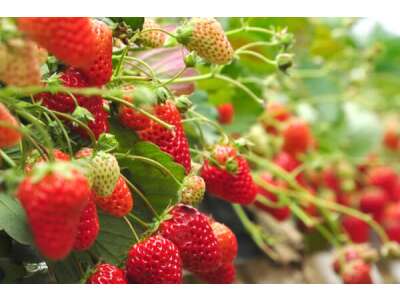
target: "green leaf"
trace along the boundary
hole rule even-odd
[[[124,261],[129,249],[136,241],[131,230],[123,218],[118,218],[100,213],[99,215],[100,225],[100,232],[94,245],[90,250],[92,252],[99,257],[100,261],[104,261],[119,265]],[[135,228],[135,229],[139,235],[141,233],[140,228]]]
[[[142,29],[144,21],[144,17],[112,17],[111,19],[116,22],[124,22],[135,31],[135,30]]]
[[[46,262],[49,268],[50,272],[55,278],[58,283],[67,283],[65,284],[79,283],[88,270],[94,266],[94,262],[88,252],[72,252],[65,260],[56,262],[50,261]]]
[[[9,283],[15,283],[16,280],[22,278],[25,274],[25,270],[23,266],[19,264],[16,264],[12,259],[4,257],[0,257],[0,270],[5,273],[4,274],[4,278],[0,279],[0,283],[4,284]]]
[[[23,244],[33,244],[32,236],[27,225],[25,214],[23,209],[17,200],[5,194],[0,194],[0,229],[2,229],[15,240]]]
[[[120,157],[119,162],[130,180],[149,200],[154,209],[160,214],[170,205],[175,204],[178,200],[178,191],[185,174],[184,168],[179,164],[173,161],[172,157],[160,150],[158,146],[147,142],[138,142],[130,150],[131,155],[124,158]],[[135,158],[136,155],[143,158]]]

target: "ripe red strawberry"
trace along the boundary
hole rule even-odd
[[[75,157],[78,159],[92,156],[93,152],[93,149],[91,148],[85,147],[79,150],[79,151],[75,153]]]
[[[170,130],[152,120],[148,121],[149,126],[140,126],[142,129],[136,131],[138,135],[142,140],[149,141],[159,146],[161,150],[171,155],[177,163],[180,163],[185,169],[188,174],[191,168],[191,161],[188,142],[181,121],[181,117],[179,112],[175,105],[168,100],[165,104],[154,105],[152,113],[160,119],[169,124],[175,126],[175,130]],[[139,119],[142,124],[143,120],[147,119],[147,116]],[[132,127],[140,127],[136,125]]]
[[[195,206],[193,205],[198,205],[203,199],[205,191],[205,183],[203,178],[199,176],[195,175],[189,175],[184,178],[179,194],[180,196],[180,202],[190,205]]]
[[[313,143],[313,139],[311,131],[307,123],[301,120],[297,120],[295,119],[289,123],[287,127],[284,129],[283,134],[284,143],[282,149],[290,154],[294,156],[304,153],[312,147]]]
[[[76,67],[82,67],[86,66],[96,52],[96,35],[94,34],[92,22],[90,18],[82,17],[75,18],[63,17],[42,17],[38,18],[30,17],[18,18],[18,28],[29,36],[32,39],[66,64]]]
[[[94,271],[87,281],[88,284],[127,284],[124,271],[117,267],[117,266],[110,264],[104,263],[96,266]]]
[[[40,163],[45,161],[36,150],[34,152],[30,158],[28,158],[28,162],[27,160],[24,170],[26,175],[27,174],[30,174],[35,164]],[[53,153],[55,160],[62,161],[68,161],[70,160],[70,156],[62,151],[58,149],[53,149]]]
[[[205,160],[201,170],[201,175],[206,183],[206,188],[208,192],[224,200],[231,202],[243,204],[249,204],[253,202],[257,193],[255,184],[254,184],[247,161],[243,157],[239,155],[233,147],[222,145],[216,145],[212,152],[210,160]]]
[[[283,169],[288,172],[292,172],[296,170],[301,164],[297,159],[288,153],[281,151],[274,159],[274,163],[281,167]],[[301,184],[305,185],[305,182],[304,175],[302,172],[296,176],[296,180]]]
[[[349,236],[351,240],[355,243],[364,243],[368,241],[369,239],[369,228],[368,224],[361,220],[355,217],[351,216],[344,216],[342,220],[342,226],[345,231]]]
[[[132,210],[133,204],[133,198],[129,189],[125,181],[122,176],[120,176],[111,195],[103,197],[99,196],[94,192],[93,198],[96,204],[105,212],[113,216],[118,217],[122,217],[128,214]]]
[[[364,191],[363,192],[360,197],[360,210],[366,213],[370,213],[376,220],[380,220],[383,210],[387,202],[389,201],[387,193],[383,190],[379,188],[371,188]]]
[[[92,246],[96,239],[99,232],[100,228],[96,206],[92,198],[90,200],[84,209],[81,215],[79,224],[78,228],[78,232],[76,237],[74,246],[74,250],[81,251],[88,250]]]
[[[135,131],[138,130],[142,130],[151,127],[151,119],[139,112],[125,105],[119,105],[118,111],[119,115],[119,119],[124,126],[131,129]],[[123,88],[125,93],[132,93],[135,87],[131,86],[127,86]],[[133,96],[127,95],[123,97],[127,102],[134,103]]]
[[[373,283],[372,281],[371,274],[370,276],[371,269],[369,265],[361,260],[355,260],[350,262],[345,266],[341,276],[344,284],[369,284]]]
[[[387,192],[389,196],[391,201],[395,200],[394,192],[397,184],[398,177],[395,170],[392,168],[388,166],[379,166],[381,167],[376,167],[371,169],[367,175],[368,179],[368,183],[371,185],[379,187],[383,189]]]
[[[322,175],[323,177],[323,181],[325,186],[329,188],[335,192],[341,192],[341,182],[336,172],[333,168],[328,168],[324,170]]]
[[[234,283],[235,279],[236,272],[233,263],[226,263],[228,264],[224,264],[217,269],[213,271],[206,273],[197,274],[199,278],[206,282],[206,283],[215,284],[230,284]]]
[[[397,122],[391,122],[386,129],[385,134],[384,132],[384,137],[383,141],[386,148],[390,150],[395,151],[400,149],[400,133],[398,129],[398,125]]]
[[[220,124],[231,124],[233,120],[234,116],[234,108],[232,104],[233,103],[224,103],[226,104],[222,104],[217,107],[218,115],[218,120]]]
[[[350,244],[336,251],[333,263],[334,270],[337,274],[341,274],[346,264],[356,260],[361,260],[366,263],[371,263],[377,260],[378,256],[376,250],[372,248],[367,244]]]
[[[217,239],[221,254],[222,258],[222,264],[229,264],[233,262],[237,255],[238,248],[237,239],[235,235],[230,228],[223,224],[212,220],[211,225],[214,234]]]
[[[93,116],[94,120],[88,122],[88,126],[93,132],[97,139],[101,133],[109,132],[109,124],[108,119],[109,113],[104,109],[105,100],[99,96],[84,96],[75,94],[74,96],[76,99],[79,105],[87,109]],[[41,93],[34,96],[37,101],[42,101],[45,106],[52,110],[65,113],[70,113],[74,112],[76,105],[74,100],[70,95],[61,93],[54,94],[46,93]],[[89,87],[88,83],[81,72],[73,68],[68,68],[65,72],[61,74],[60,79],[63,85],[67,87],[80,88]],[[77,127],[71,127],[83,137],[88,137],[88,133],[83,128]]]
[[[277,208],[270,207],[256,200],[255,206],[259,208],[273,216],[273,217],[279,221],[283,221],[288,219],[291,215],[291,211],[290,211],[289,207],[285,206]],[[262,173],[260,176],[264,181],[267,184],[271,185],[275,187],[280,187],[282,188],[286,186],[283,182],[274,180],[269,173]],[[272,193],[261,186],[258,186],[258,192],[272,202],[277,203],[278,199],[277,195]]]
[[[88,63],[81,67],[82,71],[86,77],[90,85],[100,86],[108,83],[112,75],[112,32],[110,28],[104,23],[96,20],[92,20],[92,26],[95,37],[94,53],[90,59]]]
[[[262,116],[261,119],[261,123],[266,131],[271,134],[277,134],[280,129],[281,123],[286,122],[291,116],[291,114],[286,106],[277,102],[269,102],[266,107],[265,111]]]
[[[90,189],[86,178],[78,171],[68,163],[62,162],[56,162],[51,164],[44,163],[36,166],[33,171],[33,175],[25,178],[20,185],[18,189],[17,196],[25,210],[37,246],[44,256],[54,260],[62,259],[67,256],[73,247],[78,230],[79,223],[82,211],[89,200],[90,194]],[[42,174],[45,173],[44,177],[38,179],[38,174]]]
[[[178,247],[183,263],[184,267],[193,272],[207,272],[216,269],[221,263],[221,254],[217,240],[209,223],[209,218],[194,208],[183,204],[179,204],[170,211],[171,218],[162,222],[159,228],[159,233],[174,243]]]
[[[339,257],[337,257],[334,259],[333,266],[335,273],[340,274],[342,269],[345,265],[346,264],[354,260],[358,260],[361,259],[360,253],[354,249],[345,249],[347,250],[343,253],[341,253],[343,261],[343,265],[342,267],[340,261]]]
[[[213,18],[192,18],[189,22],[178,28],[176,32],[178,41],[186,46],[190,51],[194,51],[201,57],[207,61],[214,64],[228,64],[233,59],[234,51],[222,27],[218,21]]]
[[[6,53],[4,65],[2,72],[0,72],[0,80],[8,85],[21,87],[26,86],[41,85],[41,79],[40,66],[42,62],[40,55],[40,51],[38,47],[34,42],[21,39],[13,39],[8,41],[6,49]]]
[[[153,20],[146,17],[143,26],[143,32],[141,32],[138,41],[139,43],[147,47],[154,48],[158,48],[163,46],[166,38],[166,34],[156,29],[162,29],[162,27]]]
[[[126,263],[126,269],[128,281],[131,283],[150,284],[175,284],[182,283],[182,263],[177,246],[169,240],[159,235],[156,235],[141,241],[133,245],[129,251]]]
[[[382,224],[390,240],[400,243],[400,204],[398,203],[393,203],[395,204],[390,204],[385,208],[384,213],[382,219]]]
[[[21,133],[18,131],[19,127],[19,123],[15,118],[1,102],[0,104],[0,123],[1,121],[0,128],[0,148],[5,148],[14,146],[21,141]]]

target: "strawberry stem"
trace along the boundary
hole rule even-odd
[[[121,175],[124,179],[130,188],[133,190],[142,198],[146,205],[152,213],[157,219],[159,219],[159,215],[152,205],[148,198],[134,185],[130,182],[130,180],[123,175],[121,173]]]
[[[139,241],[139,237],[136,231],[131,223],[125,215],[123,218],[125,222],[126,222],[132,233],[137,243]]]

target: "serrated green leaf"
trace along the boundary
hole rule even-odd
[[[26,221],[25,213],[23,209],[19,203],[13,198],[8,195],[4,194],[0,194],[0,229],[2,229],[15,240],[23,244],[33,244],[33,239]]]

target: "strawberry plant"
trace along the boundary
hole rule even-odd
[[[385,66],[379,44],[360,45],[351,33],[353,19],[319,23],[309,19],[271,18],[162,18],[156,19],[136,17],[72,18],[0,18],[0,269],[5,275],[0,282],[27,282],[39,275],[45,275],[45,282],[107,284],[204,282],[209,283],[233,283],[237,281],[236,256],[240,256],[242,240],[235,230],[238,225],[261,252],[277,263],[288,263],[286,246],[302,260],[302,248],[308,255],[322,249],[332,249],[332,270],[343,283],[373,283],[371,272],[374,263],[384,265],[400,255],[400,178],[398,121],[390,109],[399,104],[392,87],[380,88],[380,76],[392,76],[396,72]],[[227,219],[219,219],[219,211],[207,210],[207,203],[225,203]],[[16,247],[27,249],[33,255],[14,257]],[[300,247],[290,239],[300,235]]]

